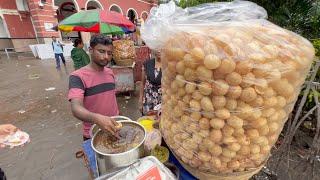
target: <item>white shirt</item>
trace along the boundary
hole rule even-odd
[[[52,42],[53,48],[53,50],[55,54],[59,54],[63,53],[63,50],[61,46],[62,46],[57,40],[56,42]]]

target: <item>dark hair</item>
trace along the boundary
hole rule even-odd
[[[56,36],[52,36],[51,38],[56,38]]]
[[[105,36],[98,34],[100,35],[93,35],[91,38],[90,43],[90,47],[92,47],[92,48],[99,44],[104,45],[112,45],[112,40],[109,38]]]
[[[75,39],[74,42],[73,46],[76,47],[80,44],[82,44],[82,40],[80,39]]]

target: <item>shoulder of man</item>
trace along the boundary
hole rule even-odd
[[[76,88],[84,90],[85,89],[84,84],[82,80],[79,76],[75,75],[72,75],[72,73],[69,77],[69,89]]]
[[[85,68],[87,67],[85,66],[83,67],[82,67],[72,72],[70,75],[73,75],[81,77],[83,76],[83,74],[87,72]]]
[[[104,70],[107,74],[112,76],[114,78],[115,77],[112,69],[108,67],[105,67]]]
[[[80,68],[80,69],[73,71],[69,76],[69,89],[73,88],[77,88],[84,89],[83,73],[83,68]]]

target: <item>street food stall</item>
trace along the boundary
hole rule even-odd
[[[76,13],[69,17],[65,19],[56,26],[56,29],[65,32],[71,32],[75,31],[84,32],[89,32],[102,34],[109,35],[121,35],[131,33],[135,31],[135,25],[120,14],[115,12],[103,10],[90,10],[88,11],[83,11]],[[120,40],[116,41],[113,41],[114,46],[114,50],[113,57],[116,62],[116,64],[110,67],[113,71],[115,75],[116,88],[117,92],[130,92],[135,90],[134,79],[134,75],[135,65],[134,61],[136,56],[134,46],[132,41],[126,40]]]
[[[115,77],[115,88],[117,93],[124,92],[133,92],[135,89],[134,77],[134,73],[135,63],[134,63],[130,66],[119,66],[115,65],[110,67],[110,70],[111,68],[113,72]]]
[[[143,63],[147,60],[150,59],[151,51],[147,46],[133,46],[133,41],[130,41],[130,45],[127,47],[116,45],[114,47],[116,56],[114,57],[116,65],[114,65],[110,67],[113,71],[115,75],[116,80],[116,88],[117,92],[131,92],[135,90],[135,82],[140,81],[141,81],[141,76]],[[119,40],[114,42],[117,44],[128,41],[129,40]],[[121,58],[119,54],[124,53],[123,57]],[[133,55],[128,55],[131,53]]]
[[[117,92],[128,92],[130,93],[134,91],[136,86],[135,87],[135,82],[140,81],[141,81],[141,76],[143,63],[148,59],[150,58],[151,50],[146,46],[134,46],[135,50],[135,57],[133,60],[129,60],[129,63],[122,64],[125,62],[120,63],[120,66],[116,61],[116,65],[110,66],[110,67],[113,71],[115,76],[116,88]]]
[[[192,179],[245,180],[249,179],[263,168],[270,156],[270,152],[291,112],[314,57],[314,50],[311,43],[298,35],[283,29],[265,20],[267,14],[265,10],[254,3],[247,1],[236,1],[227,3],[207,4],[183,10],[172,2],[160,5],[149,17],[141,31],[142,38],[150,48],[161,51],[161,57],[163,74],[162,79],[162,96],[161,113],[155,113],[156,116],[142,117],[136,121],[128,120],[119,120],[120,126],[119,133],[121,138],[117,140],[109,140],[108,134],[103,135],[102,130],[92,134],[92,139],[84,142],[83,148],[88,161],[88,167],[97,179],[118,179],[130,177],[136,179],[173,179],[182,178],[182,173]],[[101,136],[102,146],[112,147],[107,151],[99,150],[97,136]],[[167,161],[173,162],[178,171],[168,170]],[[130,148],[120,146],[131,139]],[[146,159],[148,167],[140,167]],[[132,58],[120,58],[120,60],[132,61]],[[138,129],[126,128],[127,124]],[[145,155],[152,155],[158,158],[153,158]],[[113,147],[118,150],[124,151],[113,151]]]
[[[206,4],[184,9],[178,8],[172,0],[170,3],[161,5],[151,13],[141,30],[142,38],[150,48],[161,51],[162,73],[162,101],[160,127],[161,133],[170,150],[182,166],[190,173],[198,179],[239,180],[247,180],[260,171],[268,160],[272,148],[276,142],[293,108],[314,58],[314,49],[311,43],[302,37],[267,21],[267,12],[261,7],[254,3],[247,1],[236,1],[220,3]]]
[[[163,179],[174,180],[179,176],[179,171],[176,166],[170,163],[165,163],[169,158],[169,153],[167,152],[167,156],[164,160],[160,158],[163,147],[158,147],[161,143],[156,144],[150,144],[154,136],[152,136],[152,129],[145,130],[147,129],[138,122],[123,116],[116,116],[115,118],[121,125],[121,129],[119,130],[120,140],[111,140],[111,135],[100,130],[98,126],[94,125],[91,128],[90,132],[92,139],[87,140],[82,144],[83,150],[76,154],[77,158],[83,158],[92,179],[100,180],[109,179],[128,179],[126,177],[130,177],[130,179],[139,179],[143,177],[145,179],[153,177],[157,180]],[[153,152],[148,151],[145,147],[147,145],[153,145],[153,146],[161,149],[156,151],[152,148]],[[161,135],[159,132],[160,141],[161,142]],[[144,117],[148,119],[153,117]],[[164,149],[168,152],[168,149]]]
[[[87,169],[92,179],[100,180],[109,179],[116,179],[126,173],[133,169],[135,173],[139,173],[130,176],[132,177],[136,177],[136,175],[147,174],[148,170],[152,169],[148,164],[149,168],[144,167],[142,168],[138,165],[147,163],[152,164],[152,167],[156,166],[162,173],[166,174],[167,179],[182,179],[195,180],[197,179],[186,170],[180,163],[170,150],[166,144],[162,139],[159,127],[159,124],[161,112],[161,105],[155,107],[152,113],[154,115],[140,117],[136,122],[144,128],[146,135],[144,141],[144,155],[129,166],[120,167],[112,170],[112,168],[106,173],[99,173],[99,166],[97,160],[97,155],[93,147],[92,140],[88,140],[82,143],[82,149],[84,150],[77,153],[77,158],[82,158]],[[96,132],[99,131],[99,126],[93,125],[90,131],[90,135],[93,137]],[[113,117],[118,121],[133,121],[128,118],[123,116]],[[99,165],[103,168],[105,166]]]
[[[134,76],[135,62],[136,54],[134,46],[134,42],[130,40],[115,40],[117,41],[113,41],[113,60],[115,61],[115,65],[110,66],[111,70],[112,69],[115,76],[116,91],[119,92],[131,92],[135,90]]]

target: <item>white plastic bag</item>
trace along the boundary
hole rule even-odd
[[[245,1],[234,1],[221,3],[207,4],[185,9],[181,9],[171,2],[152,9],[150,14],[141,31],[143,39],[149,47],[161,50],[161,58],[163,71],[162,82],[163,97],[162,102],[162,115],[160,123],[161,132],[166,142],[180,161],[198,171],[222,174],[227,173],[241,172],[260,167],[268,159],[271,148],[275,143],[293,107],[314,57],[314,49],[311,43],[299,35],[279,27],[267,21],[267,14],[264,9],[251,2]]]
[[[155,49],[159,49],[163,46],[166,41],[176,33],[182,31],[197,31],[197,27],[202,26],[213,26],[217,25],[219,26],[223,23],[232,21],[233,22],[258,20],[267,19],[267,14],[266,10],[259,6],[254,3],[247,1],[239,1],[214,3],[210,3],[204,4],[194,7],[184,9],[177,7],[173,1],[166,4],[162,4],[158,7],[152,8],[149,15],[147,20],[141,28],[141,34],[142,38],[150,48]]]

